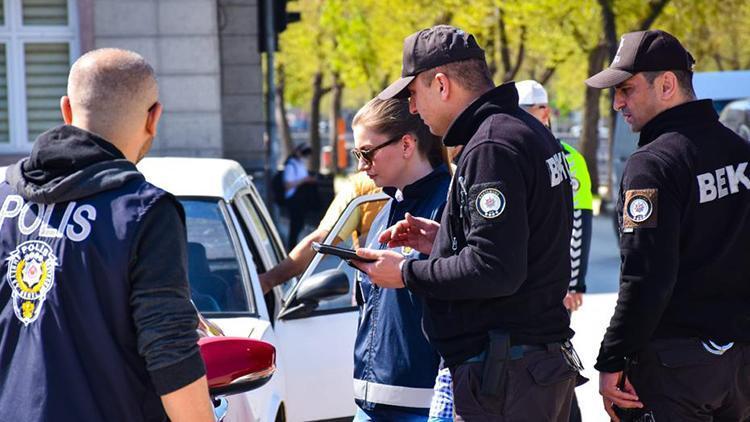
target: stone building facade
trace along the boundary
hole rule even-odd
[[[165,111],[151,155],[218,157],[233,158],[251,171],[261,169],[265,160],[262,56],[258,53],[257,21],[258,17],[257,0],[0,0],[0,56],[5,72],[0,72],[0,164],[7,164],[28,153],[35,137],[42,129],[62,122],[58,108],[60,96],[64,94],[68,68],[80,55],[94,48],[109,47],[125,48],[142,54],[155,68],[160,86],[160,98]]]

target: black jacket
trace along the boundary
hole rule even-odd
[[[572,194],[566,160],[560,145],[548,130],[532,116],[519,108],[517,92],[512,82],[485,93],[455,119],[444,139],[447,146],[464,145],[430,260],[409,261],[402,267],[406,287],[426,298],[425,331],[450,367],[482,352],[486,348],[489,330],[498,329],[509,332],[512,344],[538,344],[565,340],[572,336],[568,315],[562,303],[570,280],[570,244],[572,213]]]
[[[661,113],[644,126],[640,135],[639,148],[628,160],[623,176],[618,209],[621,223],[620,243],[622,262],[619,298],[615,312],[602,344],[596,367],[599,371],[616,372],[624,367],[624,357],[636,354],[651,338],[690,337],[711,340],[723,344],[732,341],[750,341],[750,169],[750,145],[719,122],[710,99],[686,103]]]

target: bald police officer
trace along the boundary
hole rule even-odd
[[[592,88],[615,88],[614,108],[621,112],[633,131],[640,132],[639,147],[626,164],[619,198],[621,265],[620,292],[615,312],[603,341],[595,367],[600,371],[600,389],[607,412],[617,421],[618,414],[634,420],[679,421],[744,421],[750,418],[750,232],[750,145],[720,123],[711,100],[696,100],[692,85],[693,59],[676,38],[663,31],[642,31],[625,34],[611,66],[585,82]]]
[[[174,196],[146,182],[135,165],[148,152],[156,133],[162,110],[156,78],[152,67],[137,53],[116,49],[98,49],[85,54],[71,67],[66,94],[60,101],[64,124],[46,131],[36,139],[30,156],[7,168],[7,181],[0,184],[0,327],[0,421],[143,421],[206,422],[214,420],[204,365],[197,343],[198,316],[190,300],[186,260],[187,243],[183,208]]]

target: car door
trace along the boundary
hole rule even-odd
[[[199,311],[228,336],[247,337],[275,343],[266,308],[257,295],[257,271],[245,241],[237,229],[237,218],[230,204],[220,198],[198,197],[179,197],[185,213],[187,233],[188,276],[192,299]],[[284,387],[281,370],[267,385],[257,390],[229,397],[226,421],[253,421],[258,417],[262,420],[275,411],[273,400]]]
[[[317,254],[300,279],[287,293],[279,318],[275,323],[275,330],[280,343],[279,353],[284,359],[287,369],[288,420],[315,420],[346,417],[351,417],[355,411],[352,380],[353,370],[353,349],[359,314],[354,295],[355,270],[336,257]],[[371,215],[387,202],[388,197],[384,193],[358,197],[350,203],[329,234],[325,242],[349,248],[362,246],[367,235],[366,229],[357,226],[363,215]],[[318,302],[314,310],[300,314],[289,312],[299,305],[295,300],[295,293],[306,283],[328,270],[340,271],[347,275],[349,283],[348,292]]]

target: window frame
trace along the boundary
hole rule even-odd
[[[0,143],[0,154],[11,153],[29,153],[35,141],[28,139],[28,129],[26,91],[25,45],[31,43],[68,43],[69,65],[80,55],[80,40],[77,0],[67,0],[68,20],[67,26],[57,26],[41,25],[23,26],[22,0],[3,0],[4,16],[4,21],[0,28],[0,43],[5,44],[6,62],[6,72],[9,136],[10,143]]]
[[[264,265],[264,271],[267,271],[283,260],[286,256],[285,252],[271,228],[271,223],[267,220],[251,190],[247,189],[243,189],[234,195],[233,203],[240,217],[240,222],[243,229],[248,231],[248,235],[252,240],[255,248],[261,251],[261,255]],[[267,236],[273,250],[273,255],[262,245],[261,232]],[[257,227],[252,218],[248,213],[254,213],[260,221],[261,227]]]
[[[221,198],[202,196],[178,196],[177,199],[182,206],[182,201],[197,201],[216,204],[223,221],[225,227],[236,256],[245,295],[248,305],[252,310],[250,311],[222,311],[216,312],[200,311],[207,318],[215,319],[228,318],[245,317],[260,318],[260,313],[259,304],[255,296],[255,290],[253,286],[252,276],[246,254],[249,253],[248,247],[237,232],[237,219],[229,204],[225,200]],[[187,234],[187,215],[185,215],[186,232]]]
[[[371,194],[359,196],[351,200],[338,219],[325,239],[323,243],[331,243],[335,235],[340,231],[355,208],[366,202],[371,202],[392,199],[384,193],[380,192]],[[298,282],[291,288],[284,298],[284,304],[282,309],[290,308],[296,304],[296,294],[300,286],[304,283],[312,276],[317,273],[317,268],[320,262],[323,258],[323,254],[317,252],[313,259],[300,277]],[[344,306],[336,308],[320,309],[313,310],[306,318],[357,311],[358,307],[353,304],[350,306]],[[356,280],[352,280],[352,288],[356,288],[355,286]],[[354,294],[351,291],[347,294]]]

